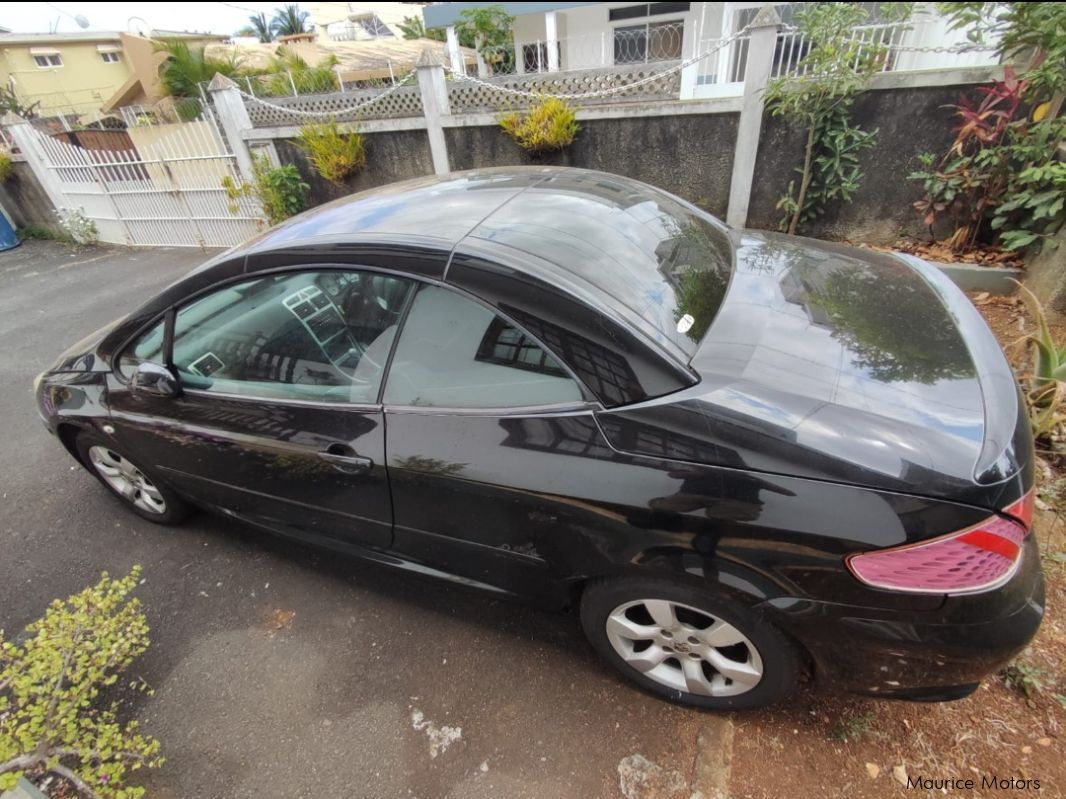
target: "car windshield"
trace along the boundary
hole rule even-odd
[[[680,360],[690,360],[722,304],[732,271],[733,251],[728,229],[710,216],[692,208],[651,187],[596,172],[557,174],[507,203],[479,226],[473,235],[528,252],[556,266],[558,283],[583,284]]]

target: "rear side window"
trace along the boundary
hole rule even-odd
[[[367,272],[294,272],[263,277],[221,288],[178,310],[175,322],[172,360],[184,388],[252,397],[360,404],[376,402],[385,366],[410,283],[404,280]],[[140,361],[163,362],[161,323],[135,341],[120,358],[120,370],[128,376]]]
[[[525,333],[483,306],[448,289],[426,285],[418,291],[403,327],[390,370],[384,394],[384,402],[389,405],[464,408],[503,408],[575,403],[583,399],[579,386],[566,372],[556,359]]]

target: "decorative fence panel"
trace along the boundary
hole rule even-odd
[[[677,99],[680,85],[680,72],[668,70],[677,64],[659,62],[635,67],[615,67],[602,69],[505,76],[485,79],[459,79],[448,82],[448,94],[451,113],[457,114],[527,107],[534,98],[521,93],[544,94],[583,95],[574,101],[580,106]],[[617,88],[637,83],[661,73],[661,77],[621,91]],[[613,91],[600,95],[595,94],[609,89]]]
[[[63,196],[64,206],[79,209],[96,224],[101,241],[131,245],[224,247],[235,245],[257,232],[263,217],[256,203],[248,198],[231,199],[221,183],[226,176],[239,185],[241,181],[234,159],[212,123],[201,121],[130,130],[130,136],[137,146],[124,150],[89,150],[31,131],[37,150]]]
[[[244,91],[246,107],[253,126],[257,128],[297,124],[306,121],[309,114],[328,115],[340,122],[350,122],[365,119],[380,119],[424,116],[422,100],[418,86],[414,85],[382,90],[364,90],[284,97],[256,97]],[[347,111],[379,96],[380,100],[354,110]]]

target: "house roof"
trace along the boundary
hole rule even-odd
[[[205,55],[215,58],[227,58],[236,54],[245,68],[262,69],[269,66],[279,47],[285,47],[287,51],[298,55],[313,66],[332,56],[336,56],[342,73],[384,69],[387,73],[390,62],[394,71],[413,68],[420,54],[427,47],[442,54],[446,51],[444,42],[425,39],[408,40],[395,37],[382,37],[374,39],[351,41],[332,41],[320,38],[313,42],[230,44],[207,44]],[[463,48],[464,59],[472,63],[476,58],[473,49]]]
[[[0,46],[14,44],[41,45],[80,42],[119,42],[121,35],[118,31],[78,31],[74,32],[50,33],[0,33]],[[223,40],[225,36],[215,34],[205,33],[155,30],[152,38],[159,39],[189,38],[196,39],[216,39]]]
[[[502,6],[507,13],[516,16],[535,14],[601,4],[594,2],[506,2],[502,3],[484,2],[446,2],[429,5],[422,9],[425,28],[447,27],[456,23],[463,11],[491,6]]]

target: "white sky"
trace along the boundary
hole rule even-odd
[[[56,31],[71,32],[81,30],[72,17],[82,15],[89,19],[89,31],[125,31],[131,28],[130,18],[135,17],[145,20],[150,28],[182,31],[193,30],[224,34],[231,34],[246,24],[249,16],[259,11],[266,12],[268,19],[281,2],[245,2],[241,0],[232,4],[219,2],[81,2],[69,1],[51,4],[43,2],[0,2],[0,25],[19,33]]]

